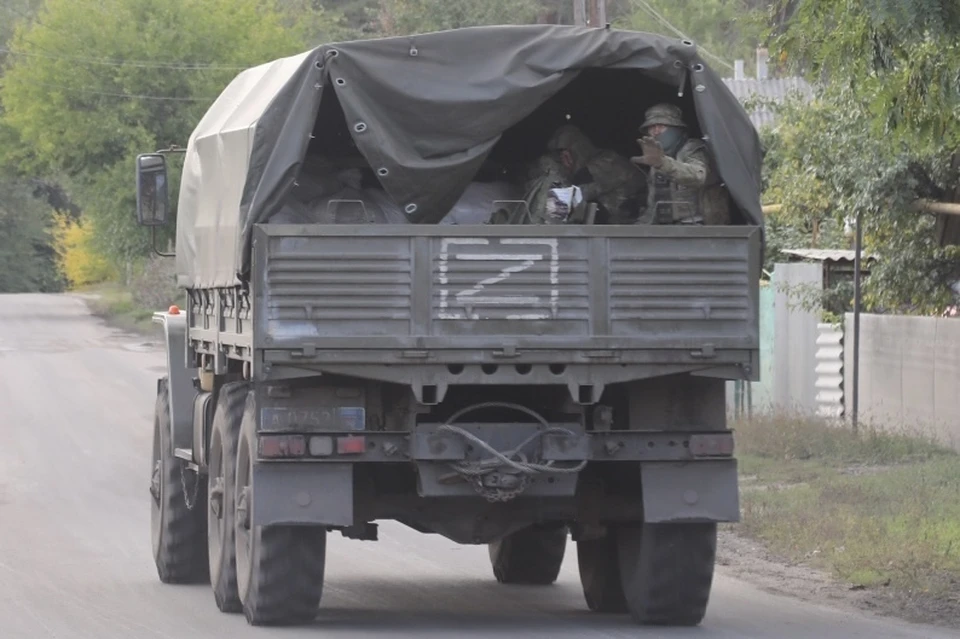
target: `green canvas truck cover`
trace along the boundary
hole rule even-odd
[[[184,288],[231,287],[249,275],[252,228],[277,212],[292,189],[303,164],[325,92],[335,91],[355,146],[376,173],[381,185],[413,223],[434,223],[442,219],[460,197],[503,134],[589,69],[633,70],[664,85],[685,91],[695,110],[695,116],[731,197],[747,223],[763,226],[760,198],[762,157],[759,138],[741,105],[697,52],[696,44],[650,34],[609,29],[548,25],[469,28],[411,36],[330,44],[242,71],[216,99],[189,138],[178,202],[177,257],[178,284]]]

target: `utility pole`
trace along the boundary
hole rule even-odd
[[[606,8],[606,0],[587,0],[589,5],[589,25],[593,27],[603,28],[607,25]]]
[[[587,26],[587,4],[588,0],[573,0],[574,25],[579,26]]]
[[[574,0],[573,6],[574,12],[574,24],[578,26],[605,27],[607,21],[606,4],[606,0]]]

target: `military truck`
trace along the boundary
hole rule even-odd
[[[503,584],[553,584],[572,538],[587,606],[596,611],[629,613],[641,624],[698,625],[705,615],[713,577],[718,523],[739,521],[738,483],[733,434],[726,424],[725,381],[758,379],[758,299],[763,223],[759,200],[761,155],[758,138],[744,110],[691,42],[611,29],[540,25],[472,28],[413,36],[331,44],[242,71],[212,104],[188,140],[179,177],[167,174],[167,151],[137,157],[138,221],[154,230],[174,217],[167,184],[179,181],[175,252],[183,305],[154,315],[165,336],[167,372],[157,383],[151,490],[153,554],[162,583],[210,582],[219,610],[243,613],[253,625],[305,623],[319,614],[327,534],[375,541],[378,521],[389,520],[463,544],[487,544],[494,577]],[[575,123],[600,147],[635,156],[644,109],[664,101],[682,106],[691,134],[705,139],[729,197],[734,223],[725,226],[580,223],[552,225],[487,223],[493,212],[524,204],[516,189],[558,125]]]

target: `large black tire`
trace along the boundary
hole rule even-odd
[[[150,490],[151,494],[151,536],[153,555],[160,581],[169,584],[201,583],[208,578],[208,569],[206,537],[206,488],[203,478],[183,467],[185,462],[175,458],[171,438],[171,419],[167,377],[159,382],[156,402],[153,443],[153,464]],[[187,472],[186,479],[188,491],[184,491],[182,472]],[[194,507],[188,508],[188,497]]]
[[[717,533],[716,524],[644,524],[620,528],[617,533],[621,578],[628,608],[634,620],[640,624],[679,626],[695,626],[701,623],[705,615],[712,585],[716,553]]]
[[[535,526],[512,533],[501,540],[489,544],[489,554],[494,574],[498,582],[506,584],[551,585],[557,580],[565,553],[568,530],[565,525],[548,525],[546,526]]]
[[[208,465],[207,536],[210,578],[216,604],[221,611],[227,613],[238,613],[243,609],[238,592],[234,529],[235,504],[234,500],[236,460],[242,420],[249,387],[245,381],[225,384],[219,392],[210,437],[210,453]]]
[[[254,492],[252,488],[253,453],[256,449],[256,441],[254,403],[250,398],[245,411],[238,450],[235,483],[236,498],[235,532],[238,590],[245,617],[251,625],[290,625],[308,623],[316,617],[323,589],[326,548],[326,530],[320,527],[304,526],[253,527],[250,520],[253,509]]]
[[[588,607],[591,611],[603,613],[624,613],[628,611],[623,589],[619,565],[619,558],[616,538],[611,534],[601,538],[577,541],[578,564],[581,584]]]

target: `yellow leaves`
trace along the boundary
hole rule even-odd
[[[108,260],[98,253],[93,246],[94,230],[93,224],[88,220],[75,221],[67,215],[56,214],[54,226],[54,245],[58,258],[58,266],[71,288],[83,287],[103,282],[117,277],[118,273]]]

